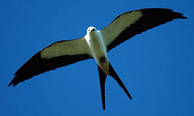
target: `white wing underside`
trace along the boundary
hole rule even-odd
[[[62,56],[68,55],[69,56],[77,55],[90,54],[90,52],[87,44],[85,38],[81,38],[79,39],[71,40],[60,42],[62,41],[54,43],[49,46],[45,48],[41,51],[41,58],[49,59],[52,58]]]
[[[102,35],[104,39],[104,41],[107,46],[111,44],[121,32],[122,32],[128,27],[133,24],[142,17],[142,12],[138,10],[137,11],[133,11],[129,13],[128,12],[121,15],[116,18],[113,22],[103,29],[101,31]]]

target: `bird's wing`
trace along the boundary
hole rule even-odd
[[[65,41],[62,41],[56,42],[50,45],[37,53],[28,60],[14,75],[15,75],[14,79],[10,82],[9,86],[13,84],[13,86],[17,85],[19,83],[31,78],[36,75],[43,73],[47,71],[56,69],[56,68],[68,65],[76,62],[90,58],[91,58],[89,54],[90,54],[88,46],[85,44],[87,44],[85,39],[83,38],[78,39]]]
[[[124,13],[115,18],[108,26],[101,30],[102,35],[107,46],[108,51],[120,44],[128,39],[129,39],[137,34],[143,33],[142,32],[152,28],[165,23],[174,19],[182,18],[183,19],[187,19],[181,13],[175,12],[174,12],[170,9],[154,8],[150,8],[152,9],[144,9],[136,10]]]

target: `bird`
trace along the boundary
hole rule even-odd
[[[8,86],[15,86],[20,83],[31,78],[47,71],[54,70],[57,68],[75,63],[79,61],[90,59],[94,59],[97,64],[99,75],[100,85],[102,104],[103,110],[105,110],[105,83],[107,76],[113,77],[127,95],[129,99],[133,99],[131,95],[114,69],[111,64],[108,58],[107,53],[114,48],[120,44],[133,37],[134,36],[152,28],[176,19],[184,19],[188,18],[182,15],[182,13],[176,12],[171,9],[163,8],[146,8],[142,9],[136,10],[126,12],[117,16],[109,25],[100,30],[98,30],[92,26],[88,27],[85,36],[77,39],[68,40],[64,40],[55,42],[44,48],[38,52],[34,55],[15,72],[14,77]]]

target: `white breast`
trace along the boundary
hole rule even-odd
[[[91,56],[92,57],[93,57],[101,69],[107,74],[109,73],[109,63],[107,55],[107,48],[104,42],[104,40],[101,34],[101,32],[96,30],[97,31],[95,31],[88,33],[87,34],[85,37],[86,40],[88,44],[90,50]]]

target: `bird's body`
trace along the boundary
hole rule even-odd
[[[90,56],[94,58],[98,65],[103,71],[104,73],[108,75],[109,73],[109,63],[107,55],[107,49],[106,45],[104,41],[105,40],[102,35],[101,32],[94,27],[90,27],[87,29],[87,33],[85,37],[86,40],[90,51]]]
[[[124,13],[115,18],[115,20],[111,22],[108,26],[101,30],[98,30],[94,27],[89,27],[85,36],[81,38],[73,40],[69,40],[56,42],[43,49],[37,53],[26,62],[14,75],[15,75],[14,79],[10,82],[9,86],[13,84],[13,86],[17,85],[17,84],[33,77],[37,75],[45,72],[51,70],[53,70],[59,67],[68,65],[79,61],[93,58],[96,62],[98,66],[102,99],[103,109],[105,109],[105,82],[107,75],[112,76],[122,88],[129,98],[132,99],[132,98],[128,91],[113,68],[108,59],[107,52],[118,45],[134,36],[154,27],[165,23],[174,19],[187,19],[181,13],[175,12],[169,9],[155,8],[150,9],[144,9],[136,10]]]

